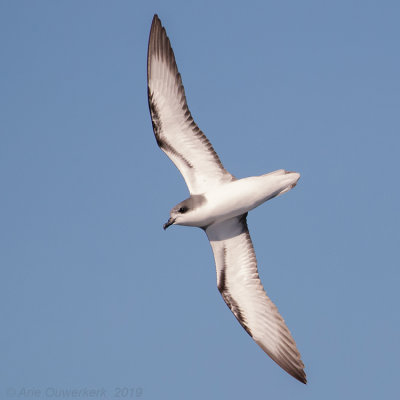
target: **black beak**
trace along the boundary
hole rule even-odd
[[[171,218],[169,218],[169,220],[163,225],[163,229],[165,230],[175,222],[175,219]]]

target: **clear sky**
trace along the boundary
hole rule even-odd
[[[0,398],[27,398],[27,390],[39,390],[35,398],[68,398],[68,390],[81,390],[79,398],[89,398],[88,390],[98,390],[93,398],[195,399],[394,399],[397,395],[400,352],[399,279],[400,23],[400,3],[395,1],[111,1],[4,1],[0,1],[0,377]],[[282,167],[303,174],[297,188],[251,212],[248,221],[264,286],[285,319],[303,357],[309,383],[305,387],[280,369],[248,336],[225,305],[217,289],[212,251],[202,230],[178,226],[162,231],[171,207],[189,195],[182,177],[154,140],[147,103],[146,58],[148,36],[153,13],[158,13],[171,39],[192,114],[214,146],[226,168],[237,177],[262,174]]]

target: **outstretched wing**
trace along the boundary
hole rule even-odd
[[[217,154],[206,137],[196,124],[193,119],[186,102],[185,93],[180,74],[177,68],[173,51],[165,30],[162,26],[159,17],[154,15],[149,38],[147,67],[148,85],[148,98],[154,133],[159,146],[168,156],[172,160],[183,176],[191,194],[202,194],[211,187],[235,178],[225,170]]]
[[[216,265],[218,289],[226,303],[242,326],[261,348],[279,365],[286,371],[301,382],[306,383],[306,375],[304,371],[304,366],[294,340],[277,308],[266,294],[263,287],[258,274],[256,258],[254,250],[247,226],[246,218],[247,214],[209,226],[206,231],[213,250]]]

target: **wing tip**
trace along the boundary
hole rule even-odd
[[[299,355],[297,359],[293,359],[291,360],[285,357],[279,356],[281,357],[276,357],[276,356],[267,352],[268,355],[284,370],[295,379],[304,384],[307,384],[306,374],[304,370],[304,365]],[[266,350],[263,348],[264,352]]]
[[[300,382],[306,385],[307,384],[307,380],[305,371],[302,369],[300,370],[298,370],[293,373],[289,372],[290,376],[291,375]]]
[[[306,374],[304,370],[305,367],[303,362],[302,362],[300,354],[296,347],[295,351],[297,354],[297,356],[289,356],[289,354],[283,355],[282,353],[277,357],[267,352],[268,355],[283,369],[290,375],[296,379],[303,384],[307,384]],[[266,350],[263,348],[264,352]],[[295,345],[294,341],[293,342]]]
[[[307,380],[305,371],[304,370],[304,365],[299,354],[299,358],[296,360],[289,360],[285,358],[280,358],[278,359],[274,357],[271,357],[276,363],[290,375],[294,378],[298,380],[300,382],[304,384],[307,384]]]
[[[155,56],[157,59],[165,61],[169,66],[173,73],[177,75],[179,74],[176,63],[175,58],[169,38],[167,34],[166,30],[157,14],[154,14],[150,30],[149,38],[148,43],[147,66],[147,76],[149,81],[151,77],[151,72],[150,63],[152,56]],[[182,85],[180,75],[177,79]]]
[[[157,25],[162,26],[160,18],[159,18],[157,13],[155,13],[153,17],[152,22],[151,29]]]

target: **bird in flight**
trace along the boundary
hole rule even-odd
[[[210,142],[194,121],[186,101],[185,92],[170,41],[158,16],[154,15],[150,32],[147,63],[148,99],[154,134],[158,145],[172,161],[183,176],[191,196],[173,207],[168,220],[164,225],[164,230],[172,225],[181,225],[199,227],[204,230],[210,242],[214,254],[217,277],[217,286],[224,300],[241,325],[260,347],[283,369],[301,382],[306,383],[306,376],[303,363],[295,342],[277,308],[267,295],[259,278],[256,257],[247,224],[247,213],[261,204],[288,191],[295,186],[300,177],[299,173],[287,171],[283,169],[259,176],[237,179],[224,168],[218,156]]]

